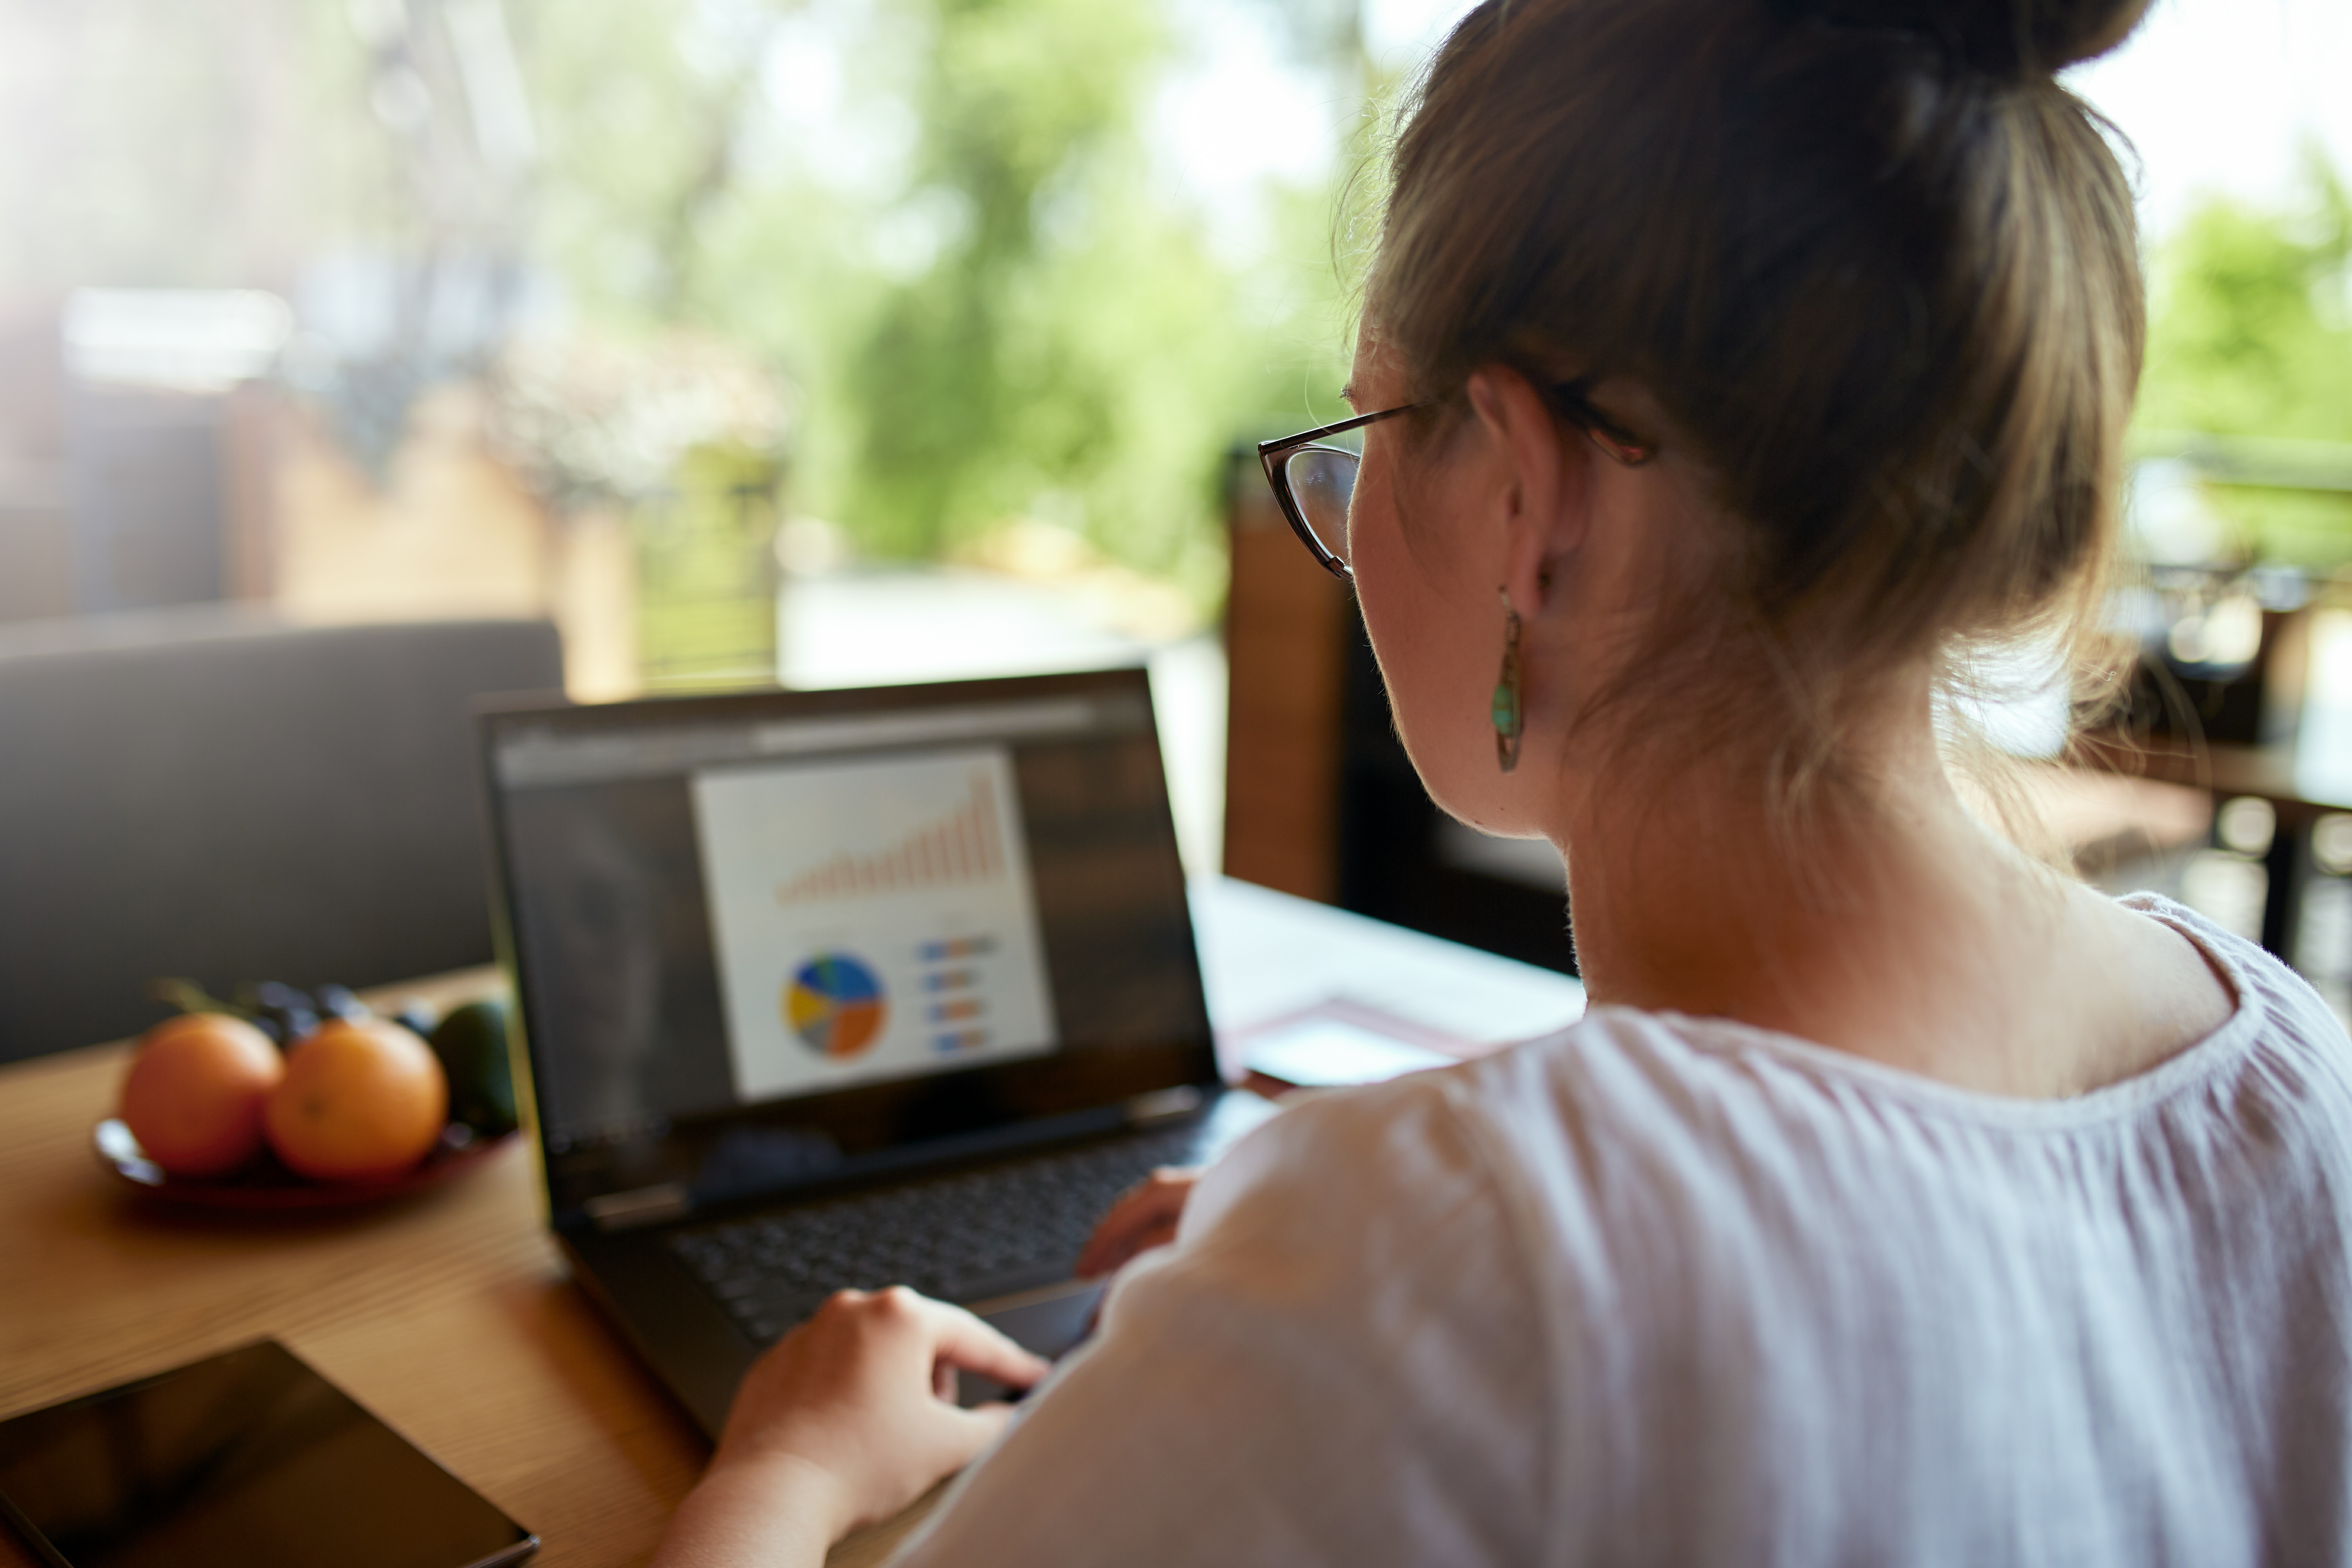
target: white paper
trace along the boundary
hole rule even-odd
[[[1302,1087],[1332,1087],[1376,1082],[1453,1062],[1455,1058],[1333,1019],[1312,1019],[1271,1032],[1247,1045],[1246,1066],[1271,1078]]]

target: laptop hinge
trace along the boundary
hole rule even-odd
[[[1123,1110],[1129,1127],[1142,1127],[1181,1119],[1198,1110],[1203,1103],[1203,1096],[1199,1087],[1181,1085],[1133,1097],[1127,1101]]]
[[[687,1186],[681,1183],[669,1183],[627,1192],[600,1195],[587,1200],[583,1208],[600,1230],[612,1233],[686,1215],[691,1208]]]

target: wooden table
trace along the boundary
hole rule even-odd
[[[543,1228],[530,1152],[519,1137],[481,1168],[442,1188],[362,1211],[313,1215],[244,1215],[170,1207],[130,1191],[100,1167],[89,1145],[93,1124],[112,1112],[130,1047],[115,1044],[0,1068],[0,1416],[179,1365],[268,1334],[275,1337],[542,1539],[547,1568],[642,1563],[708,1456],[701,1436],[574,1289]],[[1353,950],[1372,985],[1419,973],[1423,993],[1482,991],[1502,1008],[1485,1021],[1528,1034],[1572,1017],[1581,997],[1561,978],[1236,883],[1195,887],[1212,1007],[1223,1031],[1233,1005],[1259,1017],[1346,987],[1312,969]],[[920,1516],[919,1508],[835,1549],[834,1564],[878,1563]],[[487,969],[394,991],[445,1005],[497,989],[499,977]],[[34,1568],[30,1555],[0,1529],[0,1568]]]
[[[100,1169],[90,1149],[91,1125],[112,1111],[130,1047],[114,1044],[24,1063],[0,1072],[0,1410],[11,1414],[195,1360],[267,1334],[277,1338],[544,1541],[537,1562],[557,1568],[642,1563],[708,1456],[699,1433],[617,1342],[570,1279],[542,1225],[530,1154],[520,1135],[482,1168],[444,1188],[356,1212],[308,1215],[197,1211],[167,1206],[124,1189]],[[837,1548],[835,1563],[877,1563],[918,1516],[913,1514]],[[498,973],[486,970],[401,989],[445,1003],[497,990]],[[0,1564],[36,1568],[35,1558],[0,1529]]]

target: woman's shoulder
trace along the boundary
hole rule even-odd
[[[1469,1212],[1489,1206],[1496,1175],[1491,1142],[1483,1135],[1473,1081],[1457,1069],[1414,1073],[1380,1085],[1305,1096],[1242,1140],[1206,1173],[1185,1214],[1182,1230],[1189,1238],[1216,1233],[1229,1245],[1235,1231],[1293,1221],[1313,1226],[1329,1245],[1366,1234],[1401,1243],[1404,1232],[1445,1228],[1458,1233]]]
[[[1446,1291],[1445,1271],[1400,1267],[1400,1261],[1444,1254],[1457,1277],[1517,1277],[1529,1283],[1555,1259],[1563,1228],[1580,1229],[1575,1212],[1622,1201],[1633,1188],[1661,1189],[1660,1173],[1694,1168],[1700,1145],[1720,1143],[1724,1121],[1743,1097],[1735,1080],[1769,1064],[1744,1061],[1700,1019],[1601,1007],[1570,1028],[1448,1068],[1418,1072],[1381,1084],[1304,1097],[1240,1141],[1205,1173],[1182,1218],[1181,1252],[1189,1271],[1259,1278],[1267,1258],[1289,1258],[1286,1288],[1366,1300],[1399,1291]]]
[[[2154,891],[2138,891],[2118,898],[2116,905],[2178,931],[2203,952],[2210,964],[2225,978],[2238,1003],[2232,1023],[2245,1018],[2248,1031],[2276,1043],[2302,1047],[2338,1060],[2352,1054],[2343,1023],[2310,983],[2277,955],[2190,907]]]
[[[2181,931],[2229,981],[2233,1007],[2216,1029],[2149,1069],[2080,1096],[2032,1099],[1975,1091],[1732,1020],[1599,1005],[1570,1028],[1436,1076],[1423,1096],[1443,1099],[1538,1226],[1637,1239],[1663,1223],[1682,1231],[1774,1232],[1795,1247],[1948,1222],[1964,1229],[2019,1202],[2145,1205],[2165,1194],[2227,1207],[2238,1194],[2205,1187],[2235,1173],[2252,1182],[2326,1168],[2352,1179],[2352,1046],[2336,1015],[2299,974],[2258,946],[2169,900],[2136,894],[2124,906]],[[2176,1173],[2179,1180],[2082,1184],[2087,1168]]]

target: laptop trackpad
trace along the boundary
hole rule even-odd
[[[1057,1359],[1087,1334],[1104,1282],[1073,1280],[1038,1289],[969,1304],[974,1312],[1027,1349],[1050,1359]],[[968,1407],[996,1399],[1016,1396],[994,1380],[971,1372],[960,1372],[959,1404]]]

